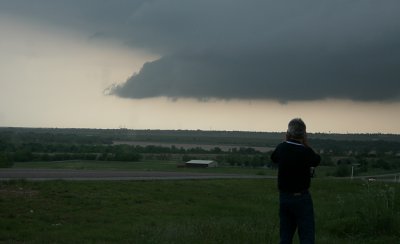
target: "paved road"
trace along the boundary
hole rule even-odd
[[[178,172],[169,172],[147,171],[118,171],[106,170],[81,170],[59,169],[23,169],[19,168],[17,169],[0,169],[0,180],[24,179],[29,180],[55,180],[59,179],[66,180],[166,180],[189,179],[222,179],[237,178],[235,179],[244,178],[242,179],[251,178],[273,178],[275,177],[250,175],[226,174],[204,173]]]

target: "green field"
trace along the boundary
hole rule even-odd
[[[147,171],[163,171],[186,172],[193,172],[216,173],[236,174],[255,175],[276,175],[277,171],[272,169],[264,168],[238,167],[225,166],[213,168],[182,168],[176,166],[179,164],[175,161],[154,161],[128,162],[91,161],[84,161],[78,160],[76,161],[50,162],[32,162],[14,163],[14,168],[27,168],[68,169],[91,170],[124,170]]]
[[[53,169],[66,169],[89,170],[123,170],[146,171],[163,171],[186,172],[195,172],[214,173],[233,174],[256,175],[260,175],[277,176],[277,170],[275,169],[256,167],[258,168],[231,166],[224,166],[213,168],[181,168],[177,167],[178,163],[175,161],[157,161],[125,162],[93,161],[86,161],[78,160],[72,161],[52,162],[32,162],[14,163],[14,168],[30,168]],[[331,175],[335,168],[331,166],[319,166],[316,171],[316,177],[321,178]],[[377,174],[392,173],[387,171],[372,171],[364,174],[370,175]]]
[[[52,181],[40,182],[16,181],[0,182],[0,243],[278,243],[278,203],[275,181],[266,179],[248,180],[235,180],[193,180],[171,181]],[[372,183],[355,180],[314,179],[312,190],[316,214],[317,234],[317,243],[400,243],[400,184]]]

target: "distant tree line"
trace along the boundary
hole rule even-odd
[[[268,163],[270,157],[252,148],[234,148],[228,152],[224,152],[218,147],[207,150],[203,148],[199,147],[185,149],[181,147],[179,148],[175,146],[167,147],[151,145],[145,146],[131,145],[119,144],[121,145],[94,144],[90,144],[48,143],[24,143],[16,144],[2,140],[0,140],[0,164],[4,167],[11,166],[13,162],[50,161],[81,160],[116,161],[139,161],[145,158],[154,158],[160,160],[171,160],[170,155],[181,155],[182,160],[187,159],[194,159],[200,155],[214,155],[217,160],[221,163],[225,163],[230,165],[245,166],[251,166],[255,167],[264,165]]]
[[[338,177],[346,177],[351,175],[351,167],[355,168],[353,174],[356,175],[363,173],[369,172],[369,170],[373,170],[378,169],[386,171],[396,171],[400,170],[400,157],[396,156],[386,155],[377,157],[375,156],[364,156],[348,157],[337,159],[334,165],[336,166],[334,171],[330,174]]]
[[[391,153],[393,154],[400,153],[400,142],[394,141],[375,140],[359,141],[354,140],[338,141],[330,139],[313,139],[309,141],[311,141],[312,145],[316,150],[321,151],[326,155],[345,156],[351,154],[364,155],[362,156],[370,155],[374,154],[375,156],[379,156]]]
[[[15,162],[43,161],[84,160],[117,161],[167,160],[183,161],[193,159],[211,159],[230,166],[253,167],[267,166],[273,167],[269,158],[270,153],[263,153],[256,150],[251,146],[264,146],[272,148],[282,141],[284,133],[213,131],[202,131],[198,130],[190,131],[135,130],[121,129],[112,130],[92,129],[46,129],[24,128],[0,128],[0,167],[10,167]],[[396,135],[372,134],[349,135],[329,134],[310,134],[310,143],[317,152],[322,155],[322,165],[335,166],[339,175],[347,174],[349,167],[353,164],[358,164],[357,172],[361,172],[376,168],[388,170],[400,168],[400,136]],[[224,151],[217,146],[211,149],[205,149],[200,146],[192,148],[184,148],[177,146],[162,147],[153,145],[143,146],[124,144],[112,144],[116,141],[136,141],[182,143],[225,145],[247,145],[242,147]]]

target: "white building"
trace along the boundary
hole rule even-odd
[[[214,161],[210,160],[191,160],[185,163],[186,168],[187,167],[195,167],[204,168],[217,167],[218,165],[218,163]]]

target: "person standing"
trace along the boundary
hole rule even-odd
[[[301,244],[315,243],[315,229],[314,210],[312,198],[309,189],[314,167],[318,166],[321,160],[320,156],[314,152],[312,148],[308,145],[306,126],[302,119],[296,118],[289,121],[288,128],[286,135],[286,140],[277,146],[271,155],[271,160],[278,165],[279,210],[280,222],[280,244],[291,243],[297,228]]]

